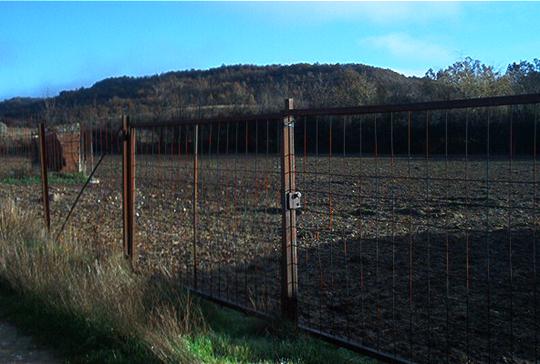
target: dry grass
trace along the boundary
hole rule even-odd
[[[220,363],[327,363],[331,361],[342,363],[368,363],[367,359],[302,335],[279,322],[265,322],[193,298],[179,285],[179,281],[165,270],[150,275],[133,272],[122,256],[83,244],[86,239],[80,239],[71,231],[67,231],[61,243],[53,241],[42,229],[42,221],[27,210],[20,209],[11,199],[0,199],[0,310],[11,310],[16,324],[43,338],[44,343],[58,349],[68,363]],[[12,298],[8,297],[11,291],[15,292]]]
[[[196,305],[192,304],[190,296],[172,284],[163,284],[171,281],[167,272],[162,272],[159,278],[133,274],[121,255],[112,255],[98,260],[71,236],[59,244],[51,240],[41,227],[41,220],[30,214],[17,208],[16,203],[4,199],[0,204],[0,278],[10,287],[23,296],[37,297],[57,310],[82,317],[100,327],[105,327],[120,337],[139,342],[161,362],[192,362],[197,361],[186,348],[184,337],[205,330],[203,318]]]

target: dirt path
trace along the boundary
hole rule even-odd
[[[5,364],[11,363],[40,364],[53,364],[62,362],[50,353],[36,345],[30,337],[23,335],[12,325],[4,322],[0,322],[0,363]]]

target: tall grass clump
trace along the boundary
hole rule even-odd
[[[52,310],[68,317],[76,318],[132,346],[140,346],[146,357],[145,362],[153,358],[158,362],[190,363],[198,360],[188,351],[185,337],[206,331],[202,314],[186,292],[176,285],[168,272],[153,275],[135,274],[120,254],[95,257],[91,249],[87,249],[70,234],[60,243],[53,241],[42,228],[42,222],[29,212],[21,211],[12,200],[0,200],[0,280],[3,286],[12,290],[19,296],[36,300]]]

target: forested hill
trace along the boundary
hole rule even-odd
[[[15,98],[0,103],[0,120],[10,124],[34,122],[40,118],[56,123],[99,120],[117,118],[123,110],[140,119],[151,120],[236,113],[250,113],[262,111],[274,111],[282,108],[284,97],[293,97],[297,107],[345,106],[379,103],[421,101],[540,92],[540,60],[512,64],[505,70],[499,71],[478,61],[467,58],[444,69],[436,71],[429,70],[424,77],[407,77],[391,70],[359,64],[339,64],[333,65],[307,64],[260,66],[247,65],[227,66],[202,71],[196,70],[173,72],[144,77],[121,77],[105,79],[88,88],[62,92],[54,98]]]

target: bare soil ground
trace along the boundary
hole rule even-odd
[[[531,160],[500,160],[426,159],[297,156],[297,189],[303,193],[303,207],[298,215],[298,259],[300,323],[372,348],[419,362],[532,362],[539,357],[537,279],[538,188],[539,170]],[[138,155],[136,225],[137,264],[140,269],[151,270],[157,266],[168,268],[188,284],[215,296],[271,314],[279,313],[279,264],[281,240],[280,171],[278,155],[255,158],[249,155],[201,157],[195,216],[193,200],[193,162],[190,156],[156,156]],[[74,212],[68,231],[85,236],[98,255],[121,249],[122,227],[121,192],[121,165],[119,156],[107,156],[96,175],[97,183],[91,184]],[[80,186],[52,186],[53,231],[61,225]],[[14,196],[34,209],[39,202],[39,186],[1,184],[0,194]],[[12,168],[2,161],[0,170]],[[193,218],[198,220],[197,229],[193,228]]]

